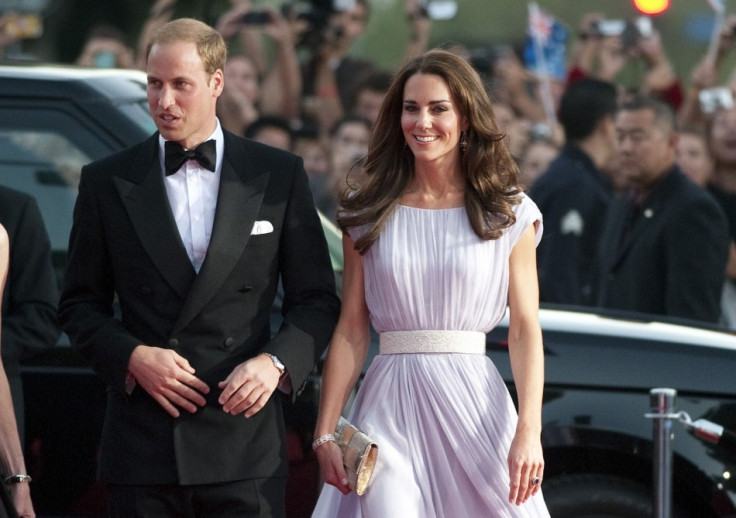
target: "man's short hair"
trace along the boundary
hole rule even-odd
[[[648,109],[654,113],[655,124],[661,128],[667,133],[678,131],[678,122],[674,111],[670,105],[663,101],[649,96],[641,95],[637,95],[629,98],[621,104],[619,111],[635,111]]]
[[[573,142],[580,141],[592,135],[599,122],[607,117],[613,117],[617,109],[617,91],[614,85],[605,81],[589,78],[581,78],[568,85],[561,99],[558,111],[558,118],[565,131],[566,139]]]
[[[227,53],[227,47],[220,33],[208,25],[198,20],[190,18],[179,18],[166,23],[155,32],[148,43],[146,51],[146,61],[152,48],[155,44],[164,45],[180,42],[190,42],[195,44],[204,66],[205,72],[210,76],[218,70],[224,70]]]

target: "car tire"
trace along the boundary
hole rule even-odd
[[[645,486],[629,480],[614,476],[591,474],[569,475],[556,477],[544,483],[543,490],[548,509],[552,518],[651,518],[653,511],[652,496]]]

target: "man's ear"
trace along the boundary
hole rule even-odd
[[[210,78],[210,86],[215,97],[219,97],[221,95],[224,88],[224,75],[223,70],[217,69]]]
[[[595,132],[599,132],[608,137],[612,137],[615,133],[615,126],[614,119],[613,115],[609,115],[598,121],[596,125]]]

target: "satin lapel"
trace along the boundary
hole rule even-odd
[[[185,298],[195,277],[195,273],[179,235],[168,201],[158,160],[154,159],[148,166],[137,164],[133,167],[133,173],[144,177],[131,180],[123,177],[114,177],[115,185],[142,245],[158,270],[180,297]],[[148,173],[144,170],[140,167],[148,167]],[[136,174],[136,165],[140,172]]]
[[[175,327],[174,334],[180,330],[198,314],[220,288],[235,266],[243,253],[258,213],[270,174],[266,172],[256,176],[255,171],[241,147],[231,142],[226,141],[226,157],[222,167],[217,206],[212,234],[204,263],[193,285],[184,307]],[[237,163],[240,173],[232,165]]]

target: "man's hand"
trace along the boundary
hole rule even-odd
[[[246,418],[251,417],[263,408],[278,385],[281,373],[270,357],[261,354],[238,365],[226,379],[218,384],[219,388],[223,389],[218,401],[223,407],[224,411],[233,415],[243,413]]]
[[[148,393],[173,417],[178,417],[180,413],[178,407],[192,413],[196,412],[198,408],[204,406],[206,402],[204,395],[209,393],[209,387],[201,380],[194,375],[195,371],[186,359],[172,350],[149,346],[139,345],[131,355],[128,368],[138,384]]]

